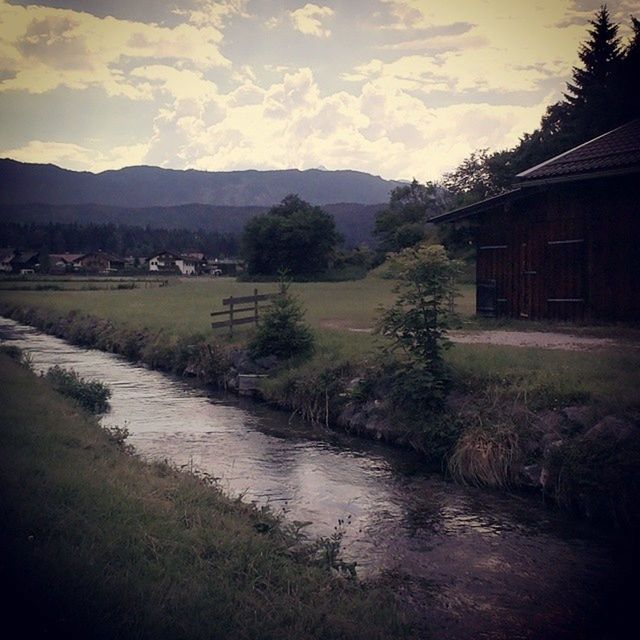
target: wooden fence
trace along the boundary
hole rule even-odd
[[[251,323],[258,324],[260,311],[266,309],[268,305],[259,306],[259,302],[269,301],[275,298],[278,294],[273,293],[269,294],[258,294],[258,290],[254,288],[254,295],[250,296],[230,297],[222,300],[222,305],[230,308],[221,311],[211,312],[211,317],[228,316],[227,320],[212,322],[211,326],[215,329],[227,327],[229,330],[229,335],[233,336],[233,327],[239,325]],[[251,305],[249,306],[238,306],[240,305]]]

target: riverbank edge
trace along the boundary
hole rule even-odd
[[[0,563],[0,574],[11,586],[11,611],[24,613],[20,628],[29,637],[60,630],[71,637],[236,638],[406,638],[410,634],[386,588],[337,577],[318,561],[317,547],[303,543],[292,525],[263,509],[229,498],[207,478],[177,470],[166,463],[148,463],[133,454],[114,433],[101,428],[97,420],[53,391],[46,381],[5,355],[0,353],[0,463],[3,559]]]
[[[266,376],[255,395],[275,407],[299,414],[305,420],[344,430],[352,434],[415,450],[429,463],[460,483],[499,489],[538,491],[563,508],[577,510],[589,518],[605,520],[620,526],[640,526],[640,499],[634,499],[635,479],[640,475],[640,416],[603,414],[601,409],[588,403],[535,411],[496,388],[451,393],[443,414],[426,417],[419,426],[407,427],[394,414],[381,393],[355,398],[353,392],[363,372],[345,362],[325,363],[320,369],[288,368],[274,380],[268,376],[278,369],[275,357],[252,361],[244,350],[199,335],[175,339],[164,332],[118,326],[105,319],[73,311],[65,315],[31,306],[1,304],[0,314],[81,346],[114,353],[157,370],[193,377],[204,384],[238,393],[238,374]],[[613,466],[620,474],[603,474],[603,469]]]

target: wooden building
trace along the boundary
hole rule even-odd
[[[473,218],[477,224],[477,314],[536,319],[595,320],[640,320],[640,120],[635,120],[519,174],[513,190],[478,203],[432,218],[432,223],[451,222]]]

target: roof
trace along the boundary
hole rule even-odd
[[[556,182],[599,177],[623,173],[640,172],[640,118],[630,122],[552,158],[517,175],[521,183],[537,183]]]
[[[0,248],[0,262],[4,262],[7,263],[12,261],[15,255],[15,250],[12,248]]]
[[[478,202],[455,209],[446,213],[435,216],[429,219],[430,223],[451,222],[468,217],[521,198],[526,196],[534,192],[519,188],[514,189]]]
[[[431,218],[429,222],[437,223],[454,221],[463,219],[536,193],[535,187],[553,183],[596,178],[640,172],[640,118],[630,122],[552,158],[517,175],[518,181],[513,189],[502,194],[448,212]]]
[[[77,260],[79,258],[86,254],[82,254],[61,253],[63,254],[50,254],[49,259],[55,261],[61,260],[67,263],[71,263]]]

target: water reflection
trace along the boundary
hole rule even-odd
[[[210,394],[179,379],[130,364],[113,355],[78,348],[5,319],[0,319],[0,337],[28,350],[36,369],[43,370],[56,364],[75,369],[81,376],[103,380],[112,388],[112,411],[103,418],[104,425],[128,426],[131,444],[145,457],[174,460],[175,464],[202,470],[218,478],[222,487],[231,494],[285,511],[291,520],[310,521],[309,533],[319,536],[331,533],[339,518],[352,517],[344,539],[345,556],[358,561],[361,575],[383,571],[394,576],[396,588],[414,616],[441,638],[588,638],[592,617],[604,615],[601,594],[616,588],[621,568],[613,553],[613,545],[592,528],[546,508],[540,500],[459,487],[425,471],[416,455],[344,436],[313,431],[266,407]]]

